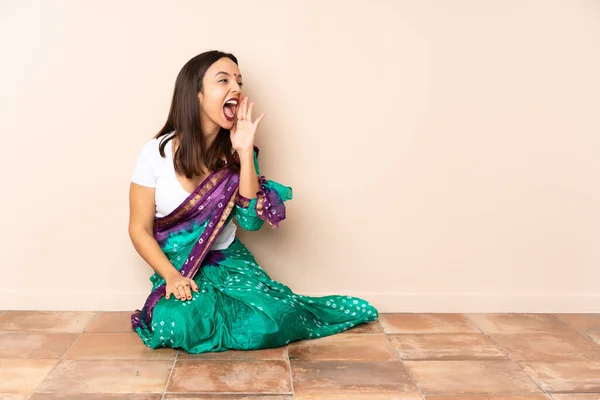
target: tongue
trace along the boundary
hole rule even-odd
[[[234,116],[235,108],[231,106],[227,105],[225,105],[224,108],[224,112],[227,117],[231,118]]]

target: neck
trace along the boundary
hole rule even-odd
[[[204,138],[207,150],[212,145],[216,138],[218,134],[218,130],[216,133],[212,134],[209,135],[205,133],[204,136]]]
[[[208,119],[209,118],[203,118],[201,125],[202,125],[202,130],[206,146],[208,148],[210,147],[216,138],[219,132],[221,127]]]

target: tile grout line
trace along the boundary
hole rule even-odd
[[[292,392],[292,399],[295,399],[295,394],[293,380],[292,372],[291,361],[289,357],[289,344],[286,344],[286,353],[288,365],[290,379]]]
[[[512,362],[517,365],[530,380],[544,392],[548,397],[553,398],[548,391],[543,388],[539,382],[529,375],[519,363],[511,358],[505,350],[497,343],[485,332],[481,329],[477,323],[469,318],[465,313],[461,314],[464,318],[470,322],[484,335]]]
[[[29,399],[36,393],[38,389],[42,384],[50,375],[62,361],[72,346],[78,341],[81,336],[85,331],[92,321],[96,319],[98,315],[98,312],[94,312],[94,317],[90,319],[83,329],[82,330],[77,337],[65,351],[61,357],[58,361],[51,369],[48,373],[40,382],[36,387],[34,391],[31,395]],[[69,333],[67,332],[56,332],[59,333]],[[64,312],[62,312],[58,315],[60,315]]]
[[[562,319],[556,314],[552,313],[552,315],[564,324],[576,331],[578,333],[582,335],[593,342],[594,343],[598,343],[593,339],[588,335],[588,334],[583,331],[580,330],[570,323],[569,322]]]
[[[594,343],[596,343],[596,341],[589,336],[584,332],[580,330],[573,325],[567,321],[564,320],[554,313],[550,314],[553,315],[556,319],[560,321],[567,326],[571,328],[575,331]],[[560,394],[558,392],[554,394]],[[551,397],[554,399],[553,395]]]
[[[400,361],[402,365],[409,377],[411,381],[417,390],[424,400],[426,399],[425,395],[424,395],[406,366],[398,350],[391,341],[389,334],[385,331],[384,327],[380,325],[382,329],[382,330]]]
[[[166,393],[166,391],[170,382],[171,377],[174,369],[174,367],[178,358],[178,357],[180,350],[178,349],[175,355],[172,366],[170,371],[169,376],[165,385],[165,387],[163,393],[161,397],[161,400],[164,400]]]

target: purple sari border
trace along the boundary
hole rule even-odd
[[[280,222],[286,218],[286,211],[284,203],[277,193],[268,186],[266,178],[263,176],[259,176],[259,185],[260,189],[257,193],[257,199],[255,209],[257,216],[261,219],[265,221],[274,228],[278,228]]]
[[[227,176],[228,169],[224,168],[212,173],[204,179],[200,185],[176,208],[169,214],[163,217],[155,218],[155,226],[162,228],[166,225],[168,225],[184,215],[188,211],[199,201],[205,196],[212,194],[218,186],[219,179]]]
[[[251,201],[252,200],[240,194],[238,190],[238,192],[236,203],[237,205],[243,208],[248,208]]]
[[[202,251],[196,262],[192,267],[189,272],[182,271],[182,275],[192,279],[198,271],[202,261],[203,261],[215,241],[223,230],[225,226],[225,222],[231,213],[235,205],[235,200],[238,192],[238,188],[236,187],[232,195],[229,199],[226,206],[220,216],[216,227],[212,231],[208,240],[202,248],[201,246]]]

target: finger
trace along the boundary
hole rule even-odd
[[[237,110],[237,114],[236,119],[242,118],[243,114],[242,113],[244,101],[245,98],[239,102]]]
[[[179,300],[184,301],[186,298],[185,291],[183,287],[182,286],[178,286]]]
[[[248,97],[245,97],[242,103],[242,118],[246,119],[247,109]]]
[[[247,111],[246,118],[247,119],[251,122],[252,122],[252,111],[254,103],[252,101],[249,106]]]
[[[255,124],[257,127],[258,125],[266,115],[266,113],[263,113],[256,119]]]
[[[191,300],[192,296],[191,295],[191,291],[189,286],[185,286],[185,295],[187,299],[187,300]]]

